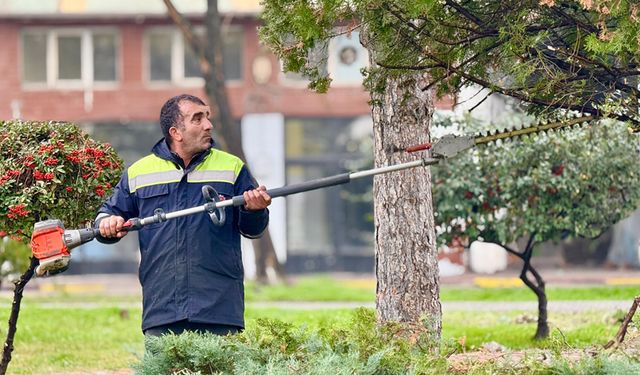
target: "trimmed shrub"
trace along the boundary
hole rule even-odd
[[[147,339],[147,351],[142,362],[134,366],[138,374],[331,374],[399,374],[444,373],[446,361],[430,353],[432,346],[424,341],[427,336],[413,337],[402,334],[398,325],[376,326],[375,311],[363,308],[356,310],[348,328],[323,327],[317,331],[310,331],[303,327],[299,328],[277,320],[261,319],[251,328],[240,334],[223,337],[207,334],[187,333]]]

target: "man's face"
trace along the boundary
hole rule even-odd
[[[182,126],[176,126],[182,137],[182,145],[185,150],[194,154],[205,150],[209,148],[212,138],[210,133],[212,129],[212,125],[209,119],[210,113],[211,115],[209,106],[199,104],[184,100],[179,103],[179,107],[182,115]]]

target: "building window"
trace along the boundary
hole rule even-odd
[[[287,247],[290,255],[299,255],[367,256],[373,254],[373,223],[372,178],[353,180],[351,183],[312,191],[287,197]],[[286,173],[287,184],[293,184],[337,174],[370,168],[373,164],[372,131],[371,120],[369,116],[360,118],[338,119],[333,118],[315,119],[298,119],[290,118],[285,121]]]
[[[57,41],[58,43],[58,69],[57,78],[60,80],[81,80],[82,76],[82,54],[81,56],[82,43],[81,36],[59,36]]]
[[[27,29],[23,30],[21,38],[22,44],[22,80],[25,85],[42,86],[56,88],[68,88],[93,86],[97,83],[113,83],[118,80],[117,65],[117,44],[118,36],[115,30],[89,29]]]
[[[169,82],[187,84],[202,85],[202,76],[197,56],[183,36],[180,30],[173,28],[153,28],[146,33],[147,55],[147,68],[149,81],[153,83],[165,83]],[[223,43],[222,49],[223,55],[223,73],[226,81],[242,80],[243,47],[244,34],[241,28],[232,28],[224,29],[222,37]],[[196,28],[196,34],[204,35],[204,28]]]
[[[116,58],[117,54],[116,40],[115,35],[107,33],[93,33],[92,38],[93,43],[94,81],[112,82],[117,80],[116,64],[117,60]]]
[[[149,77],[151,81],[170,81],[172,78],[172,45],[173,35],[169,32],[153,32],[148,35],[149,57]]]
[[[47,82],[47,38],[46,33],[38,33],[36,34],[24,34],[22,38],[23,46],[23,82],[28,83]]]

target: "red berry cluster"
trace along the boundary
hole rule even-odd
[[[9,209],[9,213],[7,213],[7,217],[11,219],[16,219],[19,217],[25,217],[29,215],[30,211],[26,210],[26,205],[24,204],[15,204],[17,205],[10,206]]]
[[[1,185],[10,180],[21,175],[21,172],[18,170],[8,170],[6,173],[1,176],[0,177],[0,185]]]
[[[54,151],[57,147],[57,145],[53,145],[49,144],[50,145],[45,144],[41,144],[38,151],[38,154],[42,155],[43,154]]]
[[[28,155],[24,157],[24,165],[28,168],[33,169],[35,166],[35,164],[33,155]]]
[[[555,165],[552,167],[551,172],[554,176],[558,176],[562,175],[565,168],[566,167],[562,164],[558,165]]]
[[[55,174],[51,172],[48,172],[44,173],[38,170],[35,170],[33,174],[33,175],[36,180],[49,181],[53,180],[55,178]]]
[[[82,160],[81,158],[82,154],[80,150],[73,150],[72,152],[67,155],[66,154],[66,159],[72,162],[76,163],[80,163]]]
[[[59,160],[53,157],[49,157],[44,161],[44,165],[50,166],[54,166],[59,164]]]

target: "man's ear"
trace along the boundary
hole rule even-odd
[[[171,127],[169,130],[169,135],[170,135],[172,140],[177,142],[182,141],[182,137],[183,139],[181,132],[175,127]]]

